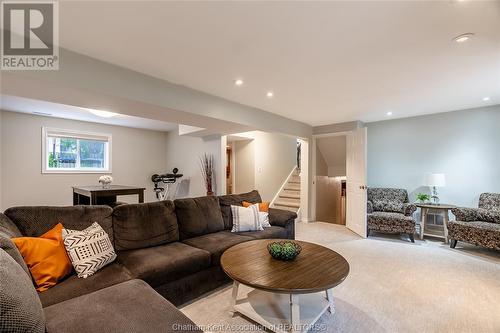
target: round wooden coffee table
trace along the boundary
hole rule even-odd
[[[297,258],[291,261],[282,261],[272,258],[268,252],[267,247],[268,243],[281,240],[273,239],[248,241],[234,246],[225,251],[221,258],[221,265],[225,273],[233,280],[232,302],[233,310],[247,317],[275,332],[297,332],[306,331],[312,327],[325,311],[329,310],[333,315],[334,307],[332,288],[341,283],[347,276],[349,272],[349,264],[341,255],[332,250],[316,244],[300,241],[294,241],[301,245],[302,251]],[[239,299],[238,294],[240,283],[254,289],[246,293],[246,297]]]

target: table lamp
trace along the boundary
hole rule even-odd
[[[443,187],[446,185],[445,174],[441,173],[436,173],[434,174],[429,174],[425,175],[424,181],[424,185],[427,186],[431,187],[432,191],[432,195],[431,197],[434,204],[439,204],[439,199],[438,194],[437,187]]]

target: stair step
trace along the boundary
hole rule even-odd
[[[284,188],[284,190],[293,191],[300,191],[300,184],[287,183]]]
[[[300,206],[300,200],[283,199],[279,199],[275,201],[275,205],[291,207],[299,208]]]
[[[282,198],[299,199],[300,201],[300,193],[295,192],[291,193],[287,193],[283,192],[279,194],[279,197]]]
[[[278,209],[291,211],[297,213],[298,209],[299,208],[285,206],[275,205],[271,208],[275,208]]]
[[[300,181],[296,181],[290,180],[286,183],[291,184],[295,184],[300,185]]]

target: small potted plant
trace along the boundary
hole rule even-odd
[[[420,203],[424,204],[429,202],[431,198],[429,194],[422,193],[418,193],[416,197],[419,202]]]

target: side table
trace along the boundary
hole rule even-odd
[[[424,204],[418,203],[414,204],[421,209],[420,235],[420,239],[422,240],[424,236],[430,236],[435,237],[444,238],[446,244],[448,241],[448,233],[447,224],[449,220],[449,211],[457,206],[446,204]],[[443,236],[425,232],[425,225],[427,221],[427,214],[430,210],[438,211],[443,217]]]

